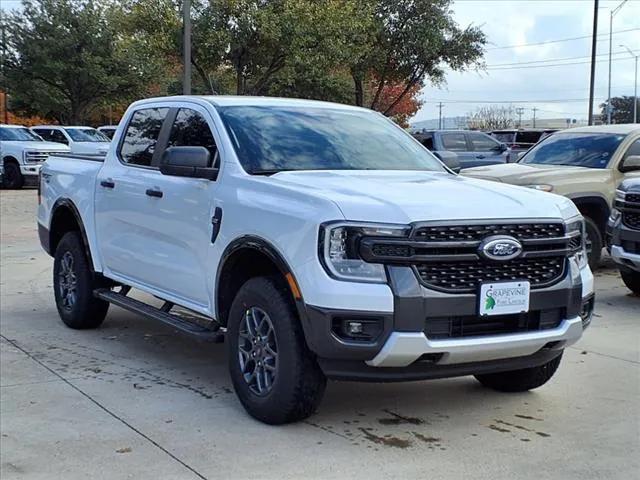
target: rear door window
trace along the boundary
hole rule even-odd
[[[463,133],[443,133],[442,136],[442,140],[443,146],[445,150],[456,151],[468,151],[465,134]]]
[[[480,152],[488,152],[496,150],[500,146],[498,142],[487,135],[481,133],[475,132],[471,132],[466,135],[468,135],[472,145],[473,151]]]
[[[169,138],[168,147],[175,146],[201,146],[207,148],[210,153],[212,161],[215,158],[217,149],[212,132],[204,116],[195,110],[185,108],[181,108],[178,112],[174,121]]]
[[[122,161],[128,164],[147,167],[151,166],[153,156],[161,129],[168,112],[170,108],[149,108],[138,110],[133,114],[125,132],[124,137],[119,152],[120,157]]]
[[[49,129],[34,129],[32,130],[46,141],[52,141],[51,136],[51,130]]]

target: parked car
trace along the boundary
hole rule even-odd
[[[509,162],[513,162],[517,161],[520,155],[528,150],[541,140],[558,131],[560,129],[503,129],[491,131],[491,135],[501,142],[505,143],[510,148]]]
[[[117,126],[113,125],[104,125],[106,126],[101,126],[97,128],[98,131],[107,137],[111,140],[116,132]]]
[[[24,126],[0,124],[0,174],[2,186],[6,188],[17,189],[26,184],[35,185],[41,165],[52,152],[69,151],[68,147],[45,141]]]
[[[80,126],[62,126],[50,125],[32,127],[32,131],[40,136],[47,141],[59,143],[69,146],[71,153],[105,155],[109,148],[110,139],[92,127]]]
[[[607,243],[611,256],[618,266],[622,278],[626,286],[636,294],[640,294],[640,178],[624,180],[616,191],[614,205],[607,226]],[[626,160],[640,165],[640,154]]]
[[[507,146],[488,135],[482,132],[459,130],[424,130],[413,135],[428,149],[443,160],[453,154],[459,162],[461,168],[466,168],[507,162],[509,154]]]
[[[630,125],[610,125],[575,128],[558,132],[535,145],[516,163],[469,169],[461,172],[467,176],[527,187],[566,196],[574,202],[585,218],[590,262],[592,269],[598,265],[604,243],[605,231],[616,187],[623,179],[640,176],[640,166],[631,157],[640,155],[640,126]]]
[[[71,328],[96,328],[103,322],[110,302],[203,338],[227,338],[229,374],[241,403],[253,417],[274,425],[303,419],[312,413],[321,400],[327,378],[376,381],[409,380],[474,375],[483,385],[502,391],[523,391],[541,386],[554,376],[564,349],[578,340],[591,320],[594,279],[586,261],[583,218],[573,203],[565,198],[454,175],[403,130],[380,114],[356,107],[305,100],[218,96],[208,97],[182,96],[143,100],[129,106],[106,159],[77,155],[75,161],[51,156],[43,168],[38,223],[41,246],[54,257],[54,295],[60,318]],[[165,301],[161,309],[127,296],[133,287]],[[196,322],[170,312],[176,304],[204,317]]]

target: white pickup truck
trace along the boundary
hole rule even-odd
[[[226,338],[230,376],[240,401],[252,416],[272,425],[299,420],[311,414],[322,398],[327,378],[376,381],[411,380],[473,375],[484,385],[503,391],[523,391],[541,386],[553,376],[565,348],[578,340],[592,318],[594,280],[586,260],[583,220],[572,201],[549,193],[456,176],[412,137],[380,114],[354,107],[312,101],[242,97],[181,97],[149,99],[132,104],[123,117],[106,158],[51,156],[43,167],[38,222],[41,244],[54,258],[54,292],[59,315],[70,328],[98,328],[112,303],[203,338]],[[160,307],[129,295],[132,287],[165,301]],[[198,314],[190,320],[173,308],[177,306]]]

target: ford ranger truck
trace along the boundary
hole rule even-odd
[[[614,205],[607,226],[607,246],[614,261],[617,265],[624,283],[633,293],[640,294],[640,178],[625,180],[616,191]],[[640,165],[640,156],[634,156],[631,160]]]
[[[558,369],[564,349],[578,340],[591,320],[594,288],[585,253],[584,221],[574,203],[562,196],[455,175],[409,134],[378,113],[356,107],[312,101],[269,98],[179,96],[134,102],[125,113],[106,157],[50,157],[43,168],[38,223],[41,245],[53,256],[54,292],[58,313],[65,324],[78,330],[99,327],[112,303],[203,339],[218,340],[224,334],[230,376],[239,400],[250,415],[271,425],[301,420],[312,413],[322,398],[327,379],[382,381],[416,380],[473,375],[484,385],[501,391],[524,391],[544,385]],[[194,312],[189,318],[176,307]]]
[[[4,188],[18,189],[25,185],[36,185],[40,168],[50,153],[59,152],[68,152],[70,148],[56,143],[46,142],[27,128],[22,126],[0,124],[0,183]]]

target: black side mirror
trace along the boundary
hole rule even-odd
[[[162,155],[160,165],[160,172],[165,175],[184,177],[199,178],[214,180],[217,178],[218,168],[212,168],[211,163],[212,159],[209,151],[205,147],[197,146],[178,146],[167,148]]]
[[[504,143],[501,143],[495,147],[494,150],[501,152],[504,152],[508,150],[508,146]]]
[[[626,157],[620,165],[618,169],[622,172],[639,171],[640,169],[640,155],[633,155]]]
[[[458,156],[456,153],[448,151],[440,151],[436,152],[433,152],[437,158],[456,174],[461,171],[461,165],[459,161]]]

